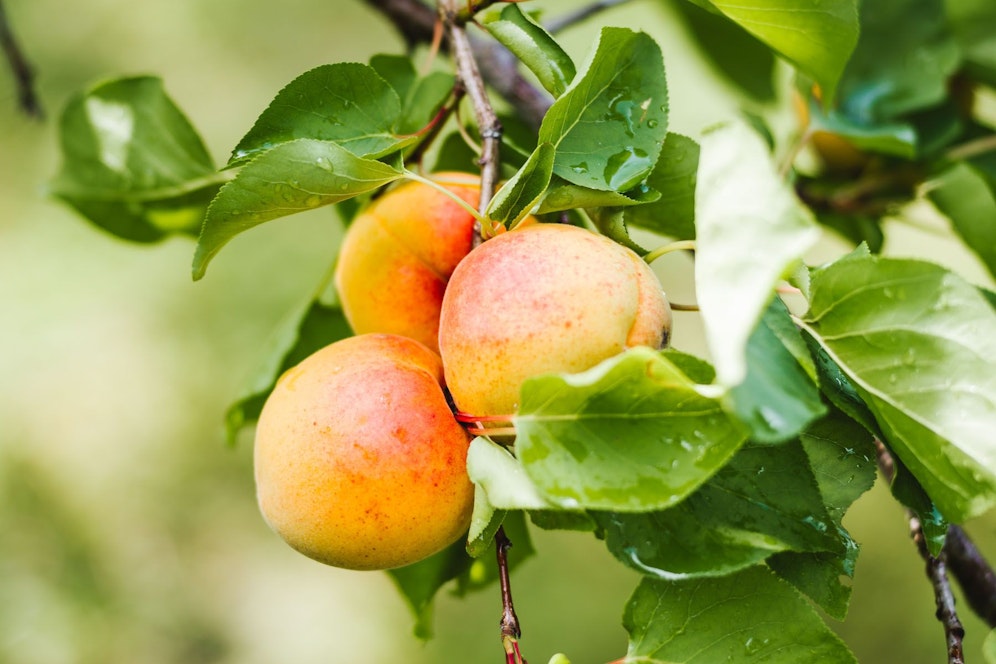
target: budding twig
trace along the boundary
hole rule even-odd
[[[0,0],[0,42],[9,65],[14,76],[17,87],[20,109],[29,116],[39,119],[43,118],[44,113],[34,87],[34,72],[19,46],[11,29],[2,0]]]

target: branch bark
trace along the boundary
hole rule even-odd
[[[34,86],[35,75],[16,39],[11,28],[2,0],[0,0],[0,43],[15,79],[18,91],[19,105],[23,112],[29,116],[40,120],[45,116]]]

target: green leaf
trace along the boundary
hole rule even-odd
[[[540,510],[552,507],[539,493],[520,463],[508,450],[486,438],[478,437],[471,442],[467,459],[467,468],[470,479],[485,492],[488,501],[492,506],[503,509],[530,510]]]
[[[996,183],[990,183],[984,175],[968,163],[956,163],[941,173],[928,187],[928,196],[941,213],[950,220],[954,228],[964,241],[965,245],[977,254],[992,276],[996,277]]]
[[[199,280],[204,274],[209,262],[233,236],[267,221],[298,212],[336,203],[376,189],[402,177],[401,172],[381,162],[358,157],[336,143],[309,139],[299,139],[281,144],[262,153],[244,166],[236,178],[221,189],[209,208],[198,242],[193,264],[193,277]]]
[[[991,433],[996,424],[996,313],[978,290],[948,270],[927,262],[869,256],[858,252],[813,272],[810,309],[805,318],[809,330],[831,359],[847,375],[861,399],[868,405],[889,446],[928,492],[946,518],[959,523],[996,505],[996,449],[991,442]]]
[[[996,6],[988,0],[956,0],[945,4],[949,20],[968,70],[973,76],[991,86],[996,86],[996,33],[991,29],[996,22]]]
[[[694,215],[695,195],[699,157],[699,145],[691,139],[669,131],[657,162],[646,183],[647,187],[661,193],[658,199],[626,210],[624,216],[627,225],[645,228],[657,233],[679,239],[695,239]]]
[[[774,83],[775,59],[771,50],[735,23],[718,14],[701,8],[690,2],[670,3],[679,12],[698,48],[718,73],[757,101],[771,101],[775,95]]]
[[[895,474],[890,488],[893,495],[916,515],[924,535],[924,540],[931,555],[939,556],[946,540],[949,524],[948,520],[938,510],[923,487],[900,460],[893,459]]]
[[[818,662],[822,664],[856,664],[856,659],[797,592],[762,567],[754,567],[726,577],[693,579],[672,582],[647,578],[640,583],[627,605],[623,621],[630,638],[627,661],[651,664],[713,664],[720,662],[751,664],[797,664],[801,662]]]
[[[802,4],[794,0],[711,0],[712,6],[784,57],[801,71],[817,81],[822,88],[824,97],[828,102],[832,99],[843,71],[858,41],[859,24],[856,0],[816,0]]]
[[[550,143],[541,143],[518,172],[499,189],[490,202],[486,211],[486,218],[503,224],[509,229],[513,228],[532,211],[543,195],[550,181],[556,151]]]
[[[814,132],[825,132],[843,137],[856,148],[864,151],[896,156],[906,159],[913,159],[918,153],[918,137],[915,127],[908,121],[871,121],[867,119],[858,120],[835,108],[824,111],[818,100],[810,96],[806,102],[809,106],[809,117],[810,129]]]
[[[700,395],[696,385],[662,354],[641,346],[630,350],[580,374],[539,376],[524,382],[520,409],[514,420],[517,433],[516,454],[545,500],[565,508],[586,508],[619,511],[642,511],[665,508],[678,502],[715,473],[746,439],[741,425],[726,414],[717,400]]]
[[[751,334],[771,298],[775,286],[801,259],[804,253],[819,240],[820,232],[807,210],[801,206],[790,187],[776,171],[765,143],[757,134],[742,124],[729,124],[709,132],[702,138],[698,178],[695,194],[695,221],[697,229],[695,270],[697,298],[705,328],[707,342],[716,366],[718,381],[729,388],[743,381],[747,372],[746,349]]]
[[[438,590],[451,581],[469,573],[475,561],[466,552],[462,541],[458,541],[436,554],[418,563],[387,571],[409,606],[415,619],[414,631],[415,637],[426,640],[432,637],[433,600]]]
[[[419,138],[411,135],[419,132],[429,126],[452,93],[456,79],[450,74],[442,72],[432,72],[426,76],[418,79],[407,97],[403,98],[402,116],[397,125],[396,130],[402,139],[404,145]]]
[[[299,363],[314,352],[336,341],[350,336],[352,332],[338,304],[327,304],[315,298],[301,309],[295,312],[274,338],[265,354],[265,361],[245,391],[227,410],[225,419],[228,442],[234,444],[238,433],[242,428],[256,421],[267,398],[279,377],[286,371]]]
[[[593,54],[586,63],[582,72],[548,111],[539,130],[539,141],[553,143],[558,150],[553,172],[566,180],[585,187],[623,192],[636,186],[650,174],[657,160],[667,129],[667,89],[663,60],[659,46],[648,35],[622,28],[603,28]]]
[[[376,54],[370,58],[369,64],[374,71],[391,86],[400,100],[404,100],[415,85],[418,76],[411,59],[405,55],[383,54]]]
[[[751,566],[780,551],[843,551],[849,538],[840,535],[825,507],[802,446],[797,441],[778,447],[744,447],[712,478],[678,505],[662,511],[636,514],[604,513],[593,512],[592,516],[604,530],[607,547],[620,561],[648,575],[671,579],[705,575],[721,575]]]
[[[225,173],[217,173],[200,137],[188,120],[165,92],[159,79],[152,77],[130,77],[102,83],[72,98],[67,104],[60,118],[59,135],[63,165],[51,184],[51,192],[97,226],[123,239],[139,242],[154,242],[173,234],[196,235],[208,204],[223,183],[231,177]]]
[[[476,553],[478,557],[474,559],[467,569],[457,577],[456,595],[463,596],[470,592],[485,588],[498,580],[498,569],[493,555],[484,555],[489,549],[493,551],[493,540],[486,543],[482,542]],[[521,511],[508,511],[500,524],[512,546],[507,552],[509,570],[513,571],[526,560],[535,553],[527,526],[525,513]]]
[[[553,175],[550,182],[539,203],[537,214],[544,214],[575,209],[606,208],[636,206],[655,201],[660,198],[660,193],[648,188],[637,188],[624,193],[594,189],[577,185]]]
[[[851,214],[844,214],[826,210],[820,210],[816,212],[817,220],[821,225],[834,231],[842,237],[851,242],[854,247],[864,243],[872,253],[881,253],[884,243],[884,236],[880,219],[874,216],[857,213]]]
[[[839,107],[844,115],[857,123],[869,126],[888,122],[904,114],[939,104],[947,95],[947,80],[959,65],[958,47],[947,25],[944,0],[864,0],[860,6],[861,35],[838,89]]]
[[[877,473],[876,453],[871,436],[855,422],[837,411],[809,428],[801,437],[802,442],[828,512],[842,535],[845,546],[844,552],[786,552],[777,554],[768,559],[768,565],[780,576],[808,596],[831,616],[839,620],[845,619],[851,594],[850,580],[853,576],[859,548],[842,530],[841,521],[846,511],[857,498],[873,486]]]
[[[780,299],[775,298],[765,311],[759,324],[749,338],[746,351],[747,369],[745,380],[730,392],[735,414],[751,428],[751,440],[763,443],[778,443],[797,436],[809,423],[823,415],[826,411],[815,383],[815,370],[804,341],[792,322],[787,309]]]
[[[570,57],[544,28],[535,22],[515,4],[507,4],[500,8],[494,8],[479,18],[480,23],[493,37],[507,48],[534,73],[542,86],[555,97],[559,97],[575,77],[576,71],[574,64]]]
[[[479,557],[490,548],[493,538],[507,515],[506,511],[495,508],[488,499],[486,492],[479,483],[475,488],[475,495],[471,523],[468,531],[466,549],[468,554],[475,558]]]
[[[231,161],[240,163],[257,153],[296,139],[312,139],[335,142],[358,156],[382,156],[402,147],[408,139],[397,136],[392,132],[401,115],[401,102],[395,90],[370,66],[358,63],[337,63],[317,67],[299,76],[280,91],[234,150]]]
[[[983,654],[985,658],[986,664],[996,664],[996,628],[995,630],[990,631],[986,637],[983,644]]]

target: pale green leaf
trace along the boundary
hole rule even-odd
[[[805,318],[807,328],[835,364],[841,368],[873,414],[891,450],[899,456],[947,518],[957,523],[984,512],[996,503],[996,446],[992,442],[992,432],[996,426],[996,313],[980,291],[946,269],[927,262],[862,255],[852,254],[813,273],[810,309]]]
[[[706,339],[715,364],[719,383],[730,388],[742,382],[747,372],[746,352],[748,340],[770,299],[778,281],[789,274],[807,250],[819,240],[820,232],[808,211],[801,206],[790,187],[776,172],[766,145],[758,135],[742,124],[728,124],[708,133],[702,138],[698,177],[695,193],[696,255],[695,269],[697,297],[706,331]]]
[[[565,508],[586,508],[619,511],[642,511],[665,508],[678,502],[714,474],[745,440],[747,434],[739,423],[726,414],[717,400],[701,395],[696,384],[662,354],[645,347],[632,349],[581,374],[539,376],[524,382],[520,409],[514,420],[517,433],[516,452],[530,478],[546,500]]]
[[[813,0],[803,3],[793,0],[711,0],[711,4],[722,13],[784,57],[801,71],[816,80],[820,85],[827,100],[832,99],[839,80],[858,40],[859,24],[856,0]]]
[[[165,92],[159,79],[152,77],[130,77],[104,82],[72,98],[65,107],[59,122],[59,136],[63,165],[51,184],[51,192],[97,226],[119,237],[135,242],[154,242],[173,234],[196,235],[210,200],[231,176],[227,173],[217,173],[201,139],[194,128]]]
[[[478,437],[472,441],[468,452],[467,463],[468,474],[472,482],[485,491],[488,503],[494,507],[503,509],[540,510],[552,507],[539,493],[516,458],[504,448],[486,438]]]
[[[530,213],[538,203],[550,182],[555,154],[553,146],[548,143],[541,143],[521,168],[496,193],[490,202],[486,211],[486,217],[494,221],[504,224],[510,230]]]

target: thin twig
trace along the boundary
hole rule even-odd
[[[567,13],[548,22],[545,27],[551,33],[556,34],[601,12],[605,10],[628,2],[630,0],[598,0],[578,9]]]
[[[481,177],[479,210],[483,215],[495,191],[499,173],[500,158],[499,154],[502,134],[502,127],[491,104],[468,37],[463,25],[457,21],[458,5],[459,0],[439,0],[440,12],[449,42],[452,55],[456,65],[458,81],[465,91],[472,104],[482,144],[482,151],[478,162],[481,167]],[[475,244],[482,240],[482,229],[479,223],[475,225]]]
[[[508,50],[493,40],[470,39],[471,47],[483,77],[493,89],[518,111],[520,118],[534,129],[538,129],[553,100],[546,93],[528,81],[518,70],[518,61]],[[435,11],[419,0],[363,0],[373,9],[384,15],[402,35],[408,45],[431,42],[437,16]]]
[[[2,0],[0,0],[0,43],[15,79],[18,91],[19,105],[23,112],[32,118],[41,119],[45,116],[34,86],[35,73],[20,48],[11,28]]]
[[[507,555],[508,550],[512,545],[505,533],[503,527],[500,526],[495,534],[496,554],[499,572],[499,579],[502,602],[502,614],[500,625],[503,646],[505,650],[507,664],[527,664],[518,648],[518,640],[521,636],[521,628],[515,612],[512,598]]]
[[[996,151],[996,134],[990,134],[952,147],[946,152],[945,157],[952,161],[965,160],[991,152]]]
[[[922,526],[919,520],[910,510],[906,510],[911,535],[919,553],[925,563],[925,570],[934,592],[937,618],[944,626],[949,664],[964,664],[963,647],[964,629],[955,609],[955,600],[946,571],[946,562],[947,542],[938,557],[934,557],[929,551]],[[875,442],[879,467],[885,479],[891,484],[895,476],[895,463],[891,453],[882,442],[876,438]]]

